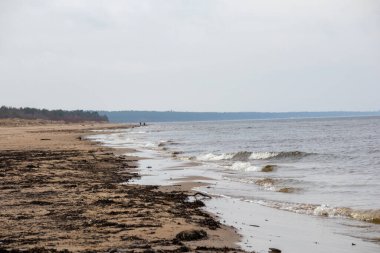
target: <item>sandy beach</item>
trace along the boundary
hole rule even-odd
[[[93,134],[92,130],[125,128],[133,126],[110,124],[68,124],[39,121],[7,120],[0,123],[0,251],[54,252],[59,251],[79,252],[83,251],[102,252],[243,252],[236,244],[240,240],[234,229],[223,225],[212,216],[201,209],[204,204],[201,200],[188,201],[188,196],[195,193],[185,190],[191,188],[187,184],[182,187],[167,187],[132,185],[125,183],[138,176],[137,165],[138,157],[120,155],[121,151],[103,147],[93,142],[84,139],[83,136]]]

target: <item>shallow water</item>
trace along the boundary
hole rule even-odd
[[[380,236],[380,228],[377,224],[380,220],[380,118],[366,118],[316,119],[264,121],[204,122],[154,124],[147,127],[131,129],[122,132],[92,137],[111,146],[121,147],[126,146],[145,150],[144,156],[155,158],[146,162],[156,164],[149,170],[142,168],[143,172],[150,175],[138,183],[159,184],[170,184],[177,178],[192,175],[200,175],[214,178],[211,187],[200,189],[210,194],[231,198],[242,203],[275,211],[275,215],[289,211],[295,215],[318,217],[346,225],[340,226],[337,233],[376,241]],[[187,163],[196,161],[200,166],[182,166],[181,169],[160,171],[165,168],[179,166],[178,163]],[[361,252],[372,252],[365,250]]]

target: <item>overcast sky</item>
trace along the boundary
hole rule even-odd
[[[52,0],[38,1],[0,0],[0,105],[74,109],[211,111],[315,111],[338,110],[380,110],[380,0],[202,0],[122,0],[118,1],[76,0]]]

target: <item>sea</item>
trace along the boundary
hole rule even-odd
[[[352,118],[329,118],[197,122],[152,123],[145,126],[111,132],[99,132],[89,138],[115,148],[132,148],[136,150],[133,155],[149,158],[140,161],[141,178],[132,183],[145,184],[172,185],[191,180],[201,183],[194,189],[214,197],[212,200],[205,200],[207,210],[215,214],[223,224],[235,227],[242,236],[241,246],[245,249],[260,252],[267,252],[269,247],[276,247],[286,252],[374,252],[380,252],[380,117],[354,117]]]

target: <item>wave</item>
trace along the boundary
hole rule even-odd
[[[254,177],[246,177],[242,178],[228,177],[227,176],[222,178],[225,180],[247,184],[254,184],[258,186],[263,190],[269,191],[289,194],[292,193],[297,193],[302,191],[302,188],[290,186],[289,185],[295,182],[293,180],[278,178],[274,178],[264,177],[260,178]],[[252,170],[257,171],[263,171],[259,168],[254,166],[253,165]]]
[[[241,151],[236,153],[231,153],[215,154],[211,153],[203,155],[197,156],[196,159],[202,161],[218,161],[225,160],[240,161],[245,162],[251,160],[258,160],[281,159],[299,159],[312,154],[308,153],[299,151],[276,152],[257,152]]]
[[[299,151],[278,152],[254,152],[242,151],[233,155],[232,160],[237,160],[241,161],[250,160],[261,160],[276,159],[293,158],[298,159],[312,154]]]
[[[380,210],[356,210],[351,208],[341,207],[330,207],[326,205],[321,205],[314,209],[314,214],[316,215],[323,216],[334,217],[338,216],[351,218],[356,220],[369,222],[377,224],[380,224]]]
[[[253,166],[251,163],[247,162],[234,162],[230,168],[233,170],[244,171],[248,172],[251,171],[261,171],[261,168],[256,166]]]
[[[294,159],[299,159],[309,155],[311,155],[311,153],[309,153],[298,151],[289,151],[287,152],[255,152],[251,154],[250,159],[255,160],[277,159],[283,159],[287,158]]]
[[[197,160],[202,161],[213,161],[228,160],[232,159],[234,155],[233,154],[229,154],[227,153],[218,155],[216,154],[208,153],[210,154],[201,155],[196,157]]]
[[[274,208],[293,212],[298,213],[317,216],[332,217],[337,217],[353,219],[355,220],[368,222],[376,224],[380,224],[380,210],[356,210],[352,208],[344,207],[330,207],[329,205],[321,204],[322,205],[311,204],[293,203],[258,200],[254,201],[246,200],[247,201]]]
[[[278,179],[266,178],[249,178],[251,177],[242,178],[224,177],[222,178],[229,181],[238,182],[239,182],[247,184],[255,184],[262,188],[262,189],[270,191],[277,191],[277,189],[276,185],[280,183],[280,180]],[[255,171],[260,171],[260,168],[254,167]]]
[[[256,160],[264,160],[276,157],[281,154],[277,152],[252,152],[250,156],[249,155],[249,159]]]
[[[252,152],[245,151],[242,151],[238,152],[234,154],[233,155],[231,159],[235,161],[245,161],[249,160],[251,155],[252,155]]]
[[[161,140],[158,145],[160,147],[162,147],[168,145],[178,145],[181,143],[175,142],[172,140]]]

